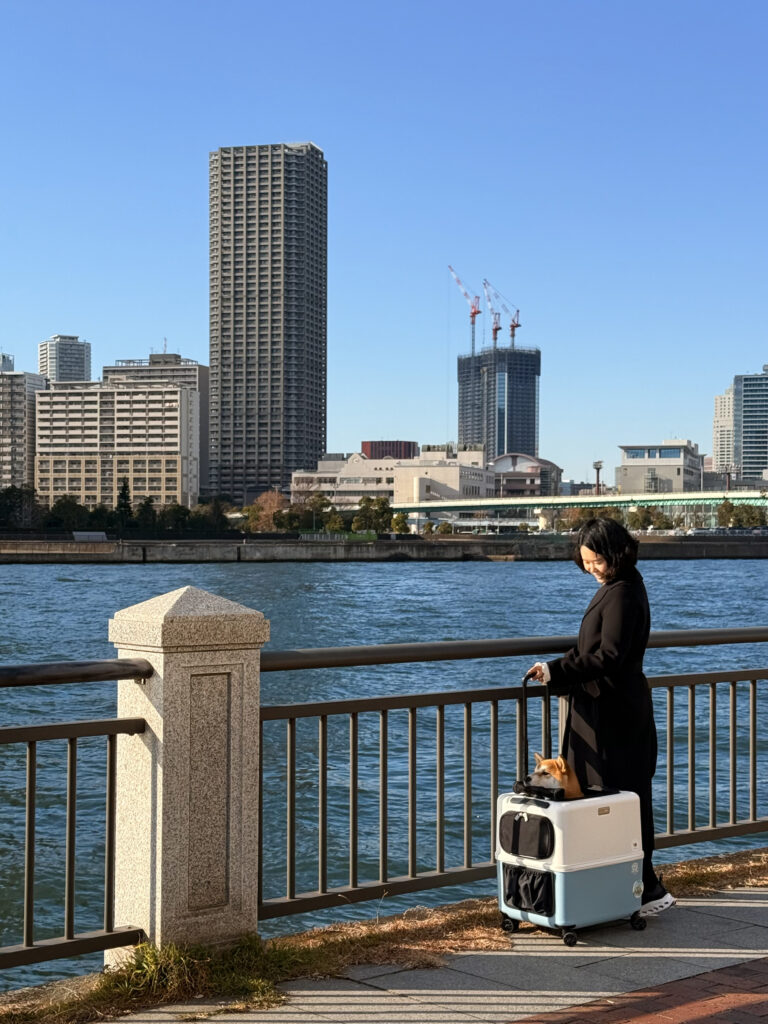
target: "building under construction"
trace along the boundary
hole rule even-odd
[[[520,324],[518,310],[513,313],[486,279],[483,284],[489,312],[492,318],[492,347],[475,352],[475,318],[480,314],[479,297],[471,298],[453,270],[449,268],[470,306],[471,338],[471,354],[458,357],[458,441],[460,446],[484,447],[487,461],[512,452],[538,457],[539,447],[539,386],[541,354],[539,349],[518,348],[515,344],[515,333]],[[498,346],[498,335],[501,329],[501,310],[510,317],[508,346]]]

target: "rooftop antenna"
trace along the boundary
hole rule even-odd
[[[164,337],[163,342],[163,354],[167,354],[167,339],[168,338]]]

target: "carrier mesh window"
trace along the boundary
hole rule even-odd
[[[551,821],[546,817],[519,811],[511,811],[502,815],[499,825],[499,843],[505,853],[516,856],[534,859],[544,859],[551,856],[554,848],[554,831]]]

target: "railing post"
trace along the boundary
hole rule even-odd
[[[143,717],[147,724],[145,734],[121,738],[118,745],[115,838],[115,924],[139,926],[155,944],[225,942],[257,927],[259,795],[259,695],[260,649],[269,638],[269,624],[261,613],[190,586],[116,612],[108,631],[120,657],[143,657],[156,669],[150,680],[119,682],[118,709],[119,717]]]

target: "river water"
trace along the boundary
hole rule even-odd
[[[471,562],[463,563],[251,563],[210,565],[0,566],[1,664],[110,658],[116,655],[107,638],[107,621],[116,610],[190,584],[262,611],[271,622],[270,649],[562,634],[574,634],[596,584],[569,563]],[[759,560],[642,562],[656,630],[751,626],[768,624],[768,562]],[[531,658],[264,674],[261,697],[265,704],[516,684]],[[64,743],[47,743],[39,748],[36,904],[38,938],[62,933]],[[80,741],[78,799],[77,932],[100,927],[102,881],[104,740]],[[0,946],[20,942],[23,881],[24,747],[0,747]],[[114,716],[116,683],[0,690],[0,721],[5,725]],[[648,651],[647,674],[768,665],[766,645]],[[99,968],[99,955],[4,972],[0,990]],[[444,902],[473,893],[494,892],[489,880],[464,889],[436,890],[379,906],[362,904],[340,913],[351,916],[391,913],[415,902]],[[753,837],[659,852],[661,862],[763,843]],[[361,798],[360,836],[376,831],[376,800]],[[326,921],[328,914],[265,924],[265,933]],[[265,829],[282,855],[283,842],[275,806]],[[346,809],[341,799],[330,811],[330,831],[345,827]],[[278,870],[265,876],[265,896],[281,895]],[[361,761],[361,792],[375,788]],[[485,831],[476,858],[487,858]],[[299,863],[299,875],[309,872],[309,842],[306,865]],[[659,704],[656,719],[664,725],[663,705]],[[725,762],[718,781],[727,786]],[[768,758],[762,739],[760,758]],[[706,701],[699,710],[706,721]]]

